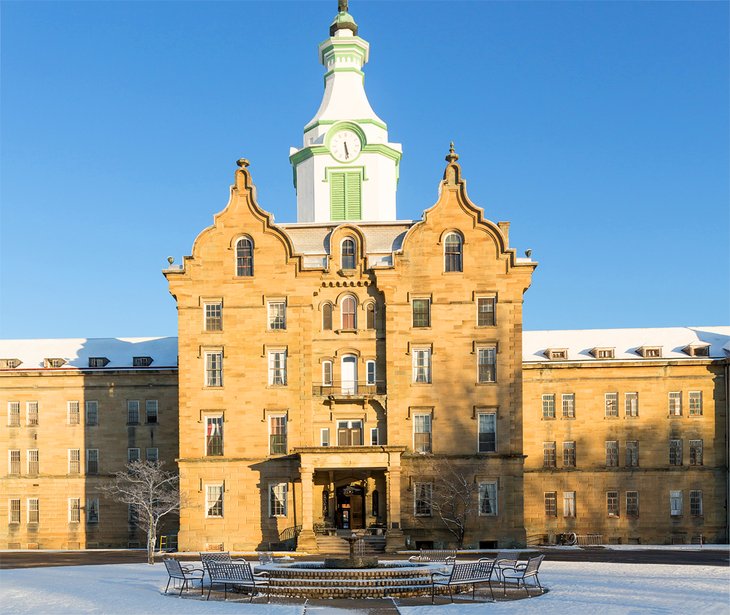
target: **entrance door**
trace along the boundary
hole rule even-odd
[[[341,368],[342,394],[347,395],[353,395],[357,393],[357,357],[350,355],[342,357]]]
[[[364,526],[364,506],[365,502],[364,493],[364,489],[358,485],[347,485],[337,488],[336,492],[337,496],[337,505],[336,524],[338,528],[345,529],[362,529]]]

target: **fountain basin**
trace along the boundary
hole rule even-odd
[[[326,558],[324,561],[324,568],[341,569],[353,569],[374,568],[378,568],[378,558],[373,556],[369,557],[363,556],[356,556],[352,558]]]

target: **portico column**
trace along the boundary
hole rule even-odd
[[[386,472],[387,510],[386,552],[394,552],[405,548],[404,536],[401,527],[401,470],[400,466],[390,466]]]
[[[297,551],[313,552],[317,552],[317,547],[316,538],[313,529],[313,476],[314,470],[310,467],[300,467],[300,473],[302,489],[302,528],[297,541]]]

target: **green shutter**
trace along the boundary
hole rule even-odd
[[[330,187],[331,220],[345,220],[345,173],[333,173],[329,175]]]
[[[357,220],[361,219],[361,173],[358,171],[350,171],[346,172],[334,172],[329,174],[330,190],[330,198],[331,220]]]
[[[346,175],[346,209],[345,214],[347,220],[357,220],[361,219],[361,176],[359,172],[348,172]]]

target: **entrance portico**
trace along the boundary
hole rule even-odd
[[[401,527],[400,493],[401,455],[406,449],[401,446],[345,446],[341,447],[316,447],[298,448],[293,451],[300,458],[300,476],[302,488],[302,525],[297,544],[298,551],[317,552],[314,528],[316,522],[342,529],[362,529],[373,526],[386,528],[386,551],[394,551],[404,548],[404,539]]]

